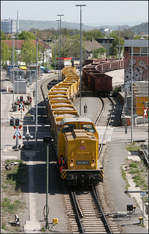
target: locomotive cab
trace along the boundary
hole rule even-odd
[[[92,121],[86,118],[78,117],[80,118],[64,118],[61,123],[61,127],[60,132],[58,146],[59,151],[58,152],[58,160],[62,159],[65,165],[61,169],[60,167],[61,178],[64,179],[71,184],[88,183],[86,184],[97,183],[101,180],[100,170],[99,172],[97,163],[98,159],[98,134],[94,125]]]

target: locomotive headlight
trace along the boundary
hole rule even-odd
[[[93,168],[95,167],[95,163],[94,160],[92,160],[91,165],[92,169]]]
[[[70,162],[70,167],[74,167],[74,164],[72,159]]]

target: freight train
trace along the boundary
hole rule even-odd
[[[98,163],[99,155],[98,147],[99,141],[98,133],[94,124],[90,119],[80,116],[77,110],[73,104],[73,101],[78,93],[79,92],[80,80],[79,76],[77,75],[75,67],[65,67],[62,71],[63,80],[51,88],[48,93],[48,114],[50,119],[51,125],[51,132],[54,137],[55,141],[56,151],[59,171],[60,173],[61,179],[70,185],[88,185],[97,184],[101,181],[103,181],[103,169],[99,167]]]
[[[110,59],[112,60],[106,60],[100,59],[102,60],[94,60],[96,61],[90,60],[89,62],[90,64],[85,65],[83,68],[83,72],[82,79],[84,83],[84,84],[88,89],[93,91],[93,92],[97,93],[102,96],[109,96],[112,90],[112,77],[108,75],[104,74],[106,72],[124,68],[124,62],[121,58],[121,60]]]

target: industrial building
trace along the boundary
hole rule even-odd
[[[131,122],[132,112],[131,104],[133,100],[133,115],[136,120],[136,121],[133,122],[140,123],[147,122],[148,120],[148,116],[149,112],[148,109],[149,105],[148,90],[148,68],[149,70],[148,61],[148,41],[146,40],[125,40],[124,47],[124,77],[125,103],[124,114],[126,119],[129,119],[129,123]],[[132,92],[131,88],[133,87],[133,99],[132,98]]]

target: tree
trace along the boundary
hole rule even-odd
[[[1,37],[0,35],[1,39],[2,40],[6,40],[6,38],[7,38],[5,33],[1,31],[0,32]]]
[[[110,37],[114,38],[113,43],[112,41],[112,45],[109,51],[110,53],[110,55],[114,56],[118,56],[119,52],[119,45],[120,47],[120,55],[123,48],[124,42],[124,40],[121,35],[119,31],[112,31],[114,32],[110,33]]]
[[[83,33],[84,39],[87,40],[91,40],[99,38],[103,38],[104,36],[104,35],[100,30],[94,29],[95,30],[85,31]]]
[[[105,54],[106,53],[106,49],[104,48],[99,48],[94,50],[93,51],[93,57],[96,58],[97,58]]]
[[[121,31],[121,35],[123,38],[132,39],[135,33],[128,29],[123,29],[125,30]]]
[[[6,64],[9,59],[10,61],[11,56],[11,52],[6,43],[2,42],[1,45],[1,57],[2,65]]]
[[[33,41],[31,40],[25,40],[23,46],[22,45],[21,55],[21,59],[24,63],[25,62],[26,65],[33,63],[37,62],[36,61],[36,47]]]
[[[66,38],[68,37],[63,37],[61,43],[61,53],[60,57],[71,57],[76,58],[80,57],[80,41],[75,39],[74,40],[72,39]],[[59,42],[57,42],[59,41],[55,42],[52,48],[52,62],[53,66],[55,65],[56,61],[56,57],[59,57]],[[86,57],[86,53],[84,48],[82,45],[82,53],[84,58]]]
[[[26,31],[21,32],[18,36],[18,39],[21,40],[35,40],[36,38],[34,34],[34,33]]]

